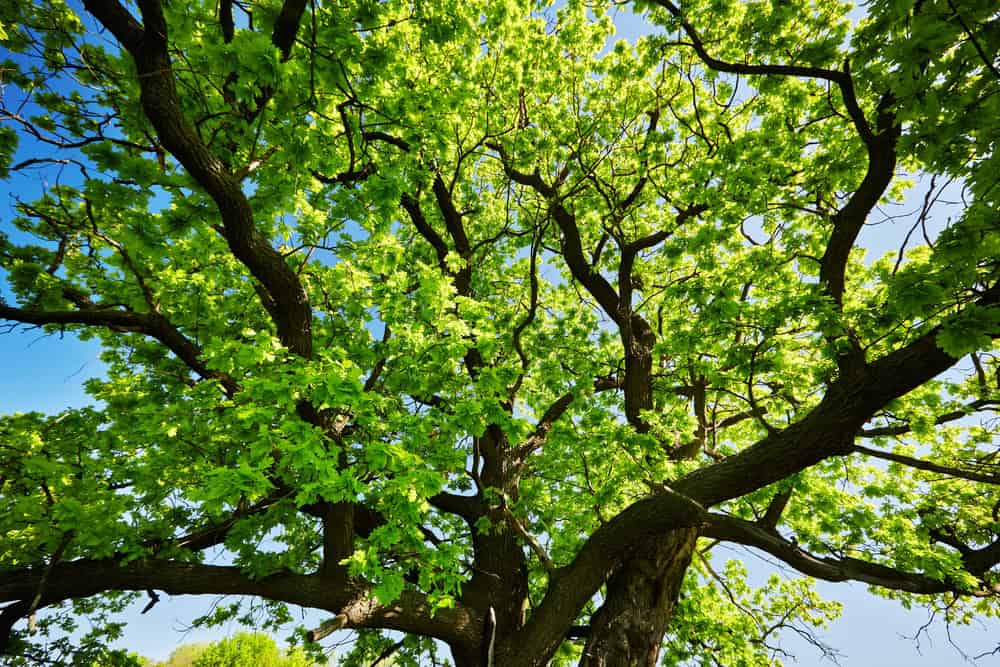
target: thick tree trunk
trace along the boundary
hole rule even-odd
[[[579,667],[656,667],[663,636],[676,606],[684,576],[690,563],[697,539],[697,530],[687,528],[672,531],[662,537],[649,540],[636,548],[618,571],[609,579],[604,604],[592,617],[590,632]]]

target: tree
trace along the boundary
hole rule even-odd
[[[313,663],[298,649],[282,654],[274,640],[266,634],[242,632],[209,645],[194,660],[193,667],[307,667]]]
[[[36,613],[60,614],[81,600],[118,603],[126,592],[250,596],[280,617],[285,604],[328,610],[333,617],[309,635],[313,641],[342,628],[362,633],[350,665],[396,647],[397,661],[412,661],[443,643],[457,666],[763,664],[780,657],[777,632],[823,624],[836,610],[816,597],[809,579],[774,580],[754,591],[739,563],[712,559],[717,543],[745,544],[814,579],[865,581],[879,594],[940,608],[951,622],[998,613],[1000,529],[995,409],[1000,402],[1000,239],[997,140],[1000,135],[1000,21],[990,0],[873,0],[863,20],[832,0],[742,3],[664,0],[631,2],[651,27],[646,38],[609,45],[615,3],[487,1],[199,2],[84,0],[82,9],[50,0],[3,4],[2,168],[17,196],[13,233],[0,246],[11,294],[0,310],[11,330],[26,326],[100,340],[108,372],[87,385],[96,405],[55,415],[11,414],[0,425],[0,628],[10,647],[25,647]],[[919,179],[918,204],[890,251],[868,261],[858,237]],[[36,197],[24,183],[40,172],[46,181]]]
[[[211,644],[207,642],[189,643],[183,644],[172,651],[167,660],[163,663],[155,663],[152,667],[194,667],[195,661],[208,650]]]

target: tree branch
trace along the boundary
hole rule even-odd
[[[432,609],[423,594],[408,589],[392,604],[381,604],[372,597],[366,584],[349,581],[333,587],[329,579],[314,575],[279,573],[255,580],[236,567],[158,560],[136,561],[123,566],[112,560],[79,560],[52,566],[46,585],[45,603],[50,604],[67,599],[88,597],[110,590],[160,590],[172,595],[251,595],[348,615],[346,627],[376,627],[431,636],[446,642],[475,647],[481,635],[482,619],[475,612],[459,604],[451,608]],[[43,567],[0,571],[0,601],[14,601],[16,605],[33,597],[43,576]]]
[[[890,92],[882,96],[877,108],[877,134],[866,137],[862,135],[868,154],[868,167],[861,183],[844,206],[833,217],[833,230],[820,263],[820,279],[838,307],[842,304],[845,279],[845,272],[849,254],[869,214],[885,191],[895,174],[896,156],[896,143],[900,133],[900,128],[891,109],[896,99]]]
[[[117,0],[85,0],[84,5],[118,40],[133,58],[136,66],[143,110],[155,129],[162,144],[214,200],[222,217],[221,231],[233,254],[261,284],[274,306],[267,308],[274,319],[281,342],[294,353],[307,358],[312,356],[312,313],[308,298],[298,277],[256,227],[252,210],[238,180],[205,145],[184,115],[177,90],[168,50],[167,26],[159,0],[140,0],[139,5],[145,25],[141,27]]]
[[[898,463],[913,468],[947,475],[951,477],[984,483],[1000,485],[1000,474],[985,474],[939,464],[913,457],[872,449],[855,444],[852,451],[869,456]]]
[[[522,459],[542,445],[553,424],[565,413],[575,398],[574,394],[566,393],[558,398],[550,405],[536,425],[534,430],[517,449],[517,458]]]
[[[623,319],[620,310],[620,301],[619,296],[609,282],[591,267],[583,252],[581,238],[575,217],[567,210],[559,199],[556,190],[544,182],[538,171],[528,174],[514,169],[503,147],[498,144],[488,144],[499,156],[506,175],[516,183],[530,188],[546,200],[550,212],[563,234],[562,254],[573,276],[597,301],[608,316],[620,326]]]
[[[943,327],[937,325],[908,344],[870,363],[855,376],[839,378],[831,384],[821,402],[797,422],[780,431],[775,431],[753,445],[716,464],[693,471],[673,484],[673,489],[708,507],[728,499],[736,498],[783,479],[832,456],[842,456],[854,452],[854,438],[871,416],[891,401],[910,392],[956,364],[958,359],[944,351],[936,342]],[[1000,303],[1000,282],[981,294],[975,305],[994,308]]]
[[[291,51],[306,5],[306,0],[285,0],[278,16],[275,21],[272,31],[272,43],[282,52],[282,61],[287,61],[291,55]]]
[[[231,397],[240,387],[234,378],[223,372],[207,368],[202,361],[200,348],[181,333],[163,316],[157,313],[140,313],[129,311],[94,308],[64,311],[48,311],[9,307],[0,300],[0,318],[32,325],[62,325],[75,324],[87,326],[99,326],[114,330],[140,333],[155,339],[169,349],[192,370],[201,377],[217,380]]]
[[[450,273],[447,266],[446,260],[448,248],[444,240],[430,224],[424,215],[418,199],[409,193],[404,193],[401,197],[401,205],[409,216],[414,226],[420,234],[434,249],[440,267],[446,274]]]
[[[708,525],[703,532],[703,536],[741,544],[759,549],[777,558],[806,575],[833,582],[848,581],[858,581],[888,589],[920,594],[935,594],[949,592],[985,597],[1000,594],[1000,585],[984,583],[983,587],[975,590],[964,590],[949,582],[935,579],[922,574],[906,572],[887,566],[850,557],[836,558],[818,557],[802,549],[795,543],[784,538],[774,530],[733,516],[710,513],[708,517]],[[987,570],[977,565],[976,571],[969,569],[979,577]],[[990,566],[1000,561],[1000,553],[989,554],[996,557]]]
[[[614,518],[597,529],[587,541],[570,564],[554,571],[548,589],[540,605],[533,611],[530,623],[503,643],[503,653],[525,657],[523,664],[544,665],[566,636],[581,609],[612,573],[615,567],[634,545],[677,528],[701,526],[709,515],[698,503],[668,488],[656,496],[643,499],[631,505]]]
[[[679,21],[692,46],[702,61],[711,69],[729,73],[749,75],[773,75],[823,79],[836,84],[840,89],[848,113],[861,137],[866,143],[872,138],[873,134],[857,101],[852,79],[847,68],[842,71],[819,67],[776,64],[754,64],[726,62],[712,57],[708,52],[697,30],[685,19],[681,10],[671,0],[654,0]]]
[[[971,402],[959,409],[938,416],[935,420],[935,425],[940,425],[961,419],[983,408],[1000,406],[1000,400],[981,399]],[[911,431],[912,427],[908,422],[894,425],[864,429],[860,431],[859,436],[866,438],[903,435]]]

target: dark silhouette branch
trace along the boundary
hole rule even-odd
[[[316,575],[279,573],[255,580],[237,567],[157,560],[138,561],[123,565],[111,560],[79,560],[55,564],[51,569],[42,606],[73,598],[84,598],[111,590],[158,590],[173,595],[187,594],[252,595],[346,615],[345,627],[357,628],[378,627],[431,636],[446,642],[471,646],[477,645],[483,620],[472,611],[459,604],[451,608],[433,609],[423,594],[410,589],[405,589],[396,602],[385,606],[372,597],[368,586],[359,582],[343,582],[334,587],[329,579]],[[7,619],[0,615],[0,624],[6,622],[27,609],[23,601],[32,599],[44,575],[44,568],[22,568],[0,572],[0,602],[15,602]]]
[[[984,408],[991,408],[1000,406],[1000,400],[980,399],[969,403],[961,408],[938,416],[934,421],[935,425],[941,425],[964,418]],[[893,425],[864,429],[860,431],[859,436],[866,438],[904,435],[912,430],[912,426],[907,422]]]
[[[201,358],[201,349],[174,327],[165,317],[158,313],[146,313],[93,307],[79,310],[55,311],[14,308],[0,302],[0,319],[40,326],[49,325],[76,325],[104,327],[116,331],[141,333],[158,341],[170,350],[193,371],[204,378],[217,380],[229,395],[235,394],[239,387],[235,379],[224,372],[207,368]]]
[[[218,207],[223,223],[220,229],[233,254],[261,284],[266,295],[265,306],[274,319],[280,340],[293,352],[307,358],[312,356],[312,312],[307,295],[295,272],[256,227],[253,212],[237,177],[228,171],[225,164],[208,149],[183,113],[168,50],[168,34],[166,21],[159,0],[142,0],[138,3],[145,23],[141,26],[117,0],[85,0],[84,5],[115,37],[132,58],[136,66],[143,110],[155,129],[162,144],[212,198]],[[292,11],[296,3],[288,3],[285,9]],[[287,26],[278,31],[278,38],[285,34]]]
[[[990,484],[1000,485],[1000,473],[987,474],[939,464],[914,457],[876,450],[855,444],[852,451],[868,456],[898,463],[916,469],[943,474],[954,478]]]
[[[828,581],[858,581],[883,588],[919,594],[936,594],[950,592],[981,597],[1000,595],[1000,585],[983,582],[980,588],[966,590],[949,581],[943,581],[918,573],[909,572],[851,557],[828,558],[814,555],[802,549],[794,542],[783,537],[774,529],[731,516],[711,513],[708,519],[708,526],[702,531],[703,536],[756,548],[773,556],[804,574]],[[1000,562],[1000,547],[983,557],[967,559],[966,566],[973,575],[981,576],[991,567]]]

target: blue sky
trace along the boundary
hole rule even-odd
[[[843,654],[839,663],[848,667],[880,666],[885,667],[935,667],[962,664],[962,655],[951,645],[946,627],[939,621],[921,631],[929,616],[925,609],[904,610],[899,604],[873,597],[862,584],[819,584],[823,596],[844,602],[844,614],[820,638]],[[36,410],[52,414],[66,408],[86,405],[90,402],[82,387],[83,381],[103,373],[96,342],[81,342],[73,336],[44,335],[38,330],[20,329],[0,335],[0,414]],[[156,659],[164,659],[181,643],[211,639],[236,630],[232,627],[210,631],[186,630],[191,619],[208,611],[215,597],[164,597],[146,616],[138,613],[145,601],[136,604],[127,615],[130,625],[121,645]],[[27,198],[45,187],[40,175],[28,173],[0,185],[0,231],[14,235],[11,225],[13,196],[17,193]],[[1000,623],[993,621],[988,624],[952,629],[950,639],[970,656],[996,648],[1000,635]],[[867,227],[861,241],[873,257],[894,248],[905,231],[905,222],[887,223]],[[715,558],[735,557],[746,561],[753,577],[762,579],[774,569],[770,563],[746,549],[721,547]],[[834,664],[822,658],[814,648],[793,635],[786,635],[784,645],[798,657],[796,664],[805,667]],[[643,24],[624,15],[619,19],[619,35],[631,38],[645,29]],[[921,192],[917,192],[902,208],[917,206]],[[306,625],[314,625],[323,616],[310,612]],[[1000,664],[1000,656],[982,660],[979,664]],[[29,145],[18,157],[28,157],[35,148]],[[10,294],[5,285],[0,287],[0,295],[10,299]]]

